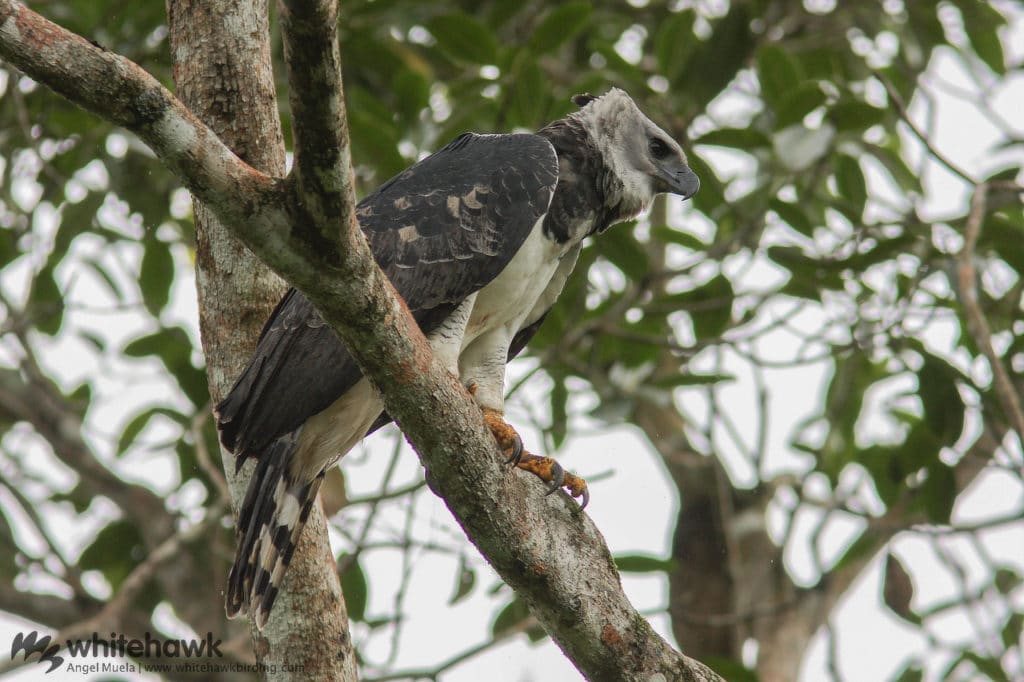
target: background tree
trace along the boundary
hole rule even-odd
[[[882,604],[928,643],[892,676],[1013,679],[1023,674],[1021,645],[1021,380],[1023,349],[1020,174],[1022,130],[1000,116],[999,98],[1021,71],[1006,20],[1021,21],[1016,4],[960,2],[870,3],[750,2],[641,5],[375,2],[346,4],[339,22],[351,135],[360,194],[462,130],[532,129],[569,110],[568,95],[620,85],[678,139],[690,139],[702,189],[690,210],[659,202],[649,220],[612,230],[586,250],[570,288],[519,369],[518,409],[535,418],[550,450],[572,449],[580,431],[628,423],[645,435],[680,495],[671,556],[619,556],[619,568],[665,576],[671,632],[684,653],[709,662],[729,679],[793,680],[818,633],[838,651],[837,607],[858,577],[882,567]],[[227,650],[239,660],[253,660],[244,626],[223,621],[220,591],[233,545],[204,372],[198,347],[189,260],[196,253],[187,196],[135,138],[76,109],[6,66],[0,108],[3,332],[0,413],[4,425],[0,609],[58,631],[113,611],[120,629],[236,633]],[[418,671],[429,678],[509,637],[544,638],[529,610],[509,592],[477,585],[491,575],[457,534],[416,520],[430,496],[413,480],[395,483],[408,458],[395,451],[382,482],[360,483],[333,472],[326,503],[343,553],[337,564],[366,678],[402,675],[403,618],[419,568],[436,554],[456,585],[451,601],[476,600],[496,610],[489,637],[468,628],[448,660],[426,659]],[[160,9],[53,0],[45,14],[170,82],[166,18]],[[934,129],[936,97],[967,100],[986,119],[983,159],[951,155]],[[277,292],[269,292],[230,323],[240,346],[259,326]],[[969,519],[958,513],[980,489],[1006,495]],[[621,472],[596,491],[595,504],[619,505]],[[786,385],[800,380],[809,405],[794,418]],[[861,663],[831,658],[830,673],[855,679]],[[921,591],[938,570],[953,589]],[[234,101],[204,111],[232,121]],[[346,488],[380,486],[379,494],[346,495]],[[951,618],[970,626],[948,636]]]

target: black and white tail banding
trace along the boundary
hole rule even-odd
[[[237,527],[239,546],[229,577],[226,604],[227,615],[233,619],[246,611],[260,630],[264,627],[325,474],[323,469],[311,480],[297,480],[287,467],[298,438],[298,430],[275,440],[257,459],[257,466],[250,480],[247,492],[239,512]],[[240,456],[235,463],[240,464],[245,458]]]

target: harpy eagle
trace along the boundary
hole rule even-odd
[[[505,363],[527,344],[562,290],[586,238],[641,213],[660,192],[692,197],[700,186],[679,144],[646,117],[626,93],[614,88],[603,96],[580,95],[573,99],[580,109],[532,134],[463,135],[391,179],[357,205],[356,214],[379,265],[393,283],[437,354],[472,392],[498,442],[516,465],[539,476],[553,490],[563,486],[586,503],[588,497],[584,481],[564,472],[553,460],[524,453],[519,435],[503,419]],[[302,294],[292,288],[277,306],[261,333],[254,355],[216,411],[222,444],[236,456],[236,469],[251,456],[258,461],[237,519],[239,545],[228,583],[227,612],[236,617],[245,608],[260,629],[264,626],[326,470],[368,433],[389,421],[380,399],[336,335]]]

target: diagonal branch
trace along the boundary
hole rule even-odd
[[[956,164],[938,149],[934,145],[929,135],[916,124],[910,114],[908,107],[891,81],[878,71],[874,71],[873,75],[878,79],[885,89],[890,100],[896,108],[901,118],[911,131],[915,138],[924,146],[928,153],[950,172],[972,186],[977,184],[972,175]]]
[[[85,638],[96,632],[103,632],[123,630],[125,615],[140,593],[153,579],[161,565],[168,563],[182,552],[184,547],[200,538],[209,527],[220,521],[225,510],[221,501],[207,509],[205,517],[198,523],[187,529],[176,532],[152,549],[145,559],[126,577],[115,594],[92,616],[62,629],[56,640]]]
[[[312,157],[297,167],[298,182],[275,180],[246,166],[164,89],[137,66],[55,26],[12,0],[0,0],[0,54],[37,80],[96,113],[136,132],[168,167],[252,251],[306,294],[343,340],[421,456],[431,488],[441,496],[473,542],[508,584],[521,595],[542,625],[585,676],[595,679],[648,680],[653,679],[718,680],[712,671],[672,649],[637,612],[624,595],[612,557],[596,526],[563,495],[546,497],[532,479],[501,467],[501,456],[477,406],[462,385],[433,356],[419,328],[376,264],[354,218],[349,177],[328,179],[324,189],[339,193],[326,202],[336,213],[303,203],[313,184],[303,175],[321,166],[327,157]],[[314,84],[340,84],[339,61],[325,67],[324,56],[292,51],[292,60],[308,55]],[[349,152],[343,129],[332,139],[338,154],[326,162],[332,173],[341,173]],[[340,249],[324,249],[320,238],[340,228]],[[294,32],[308,28],[296,12],[286,30]],[[323,92],[301,92],[293,82],[294,98],[322,98]],[[315,130],[322,112],[299,116]],[[338,118],[344,117],[340,95],[335,97]],[[299,34],[285,39],[294,48]],[[304,67],[294,63],[291,74]]]
[[[1002,361],[994,349],[990,327],[980,308],[977,289],[978,278],[975,266],[975,251],[987,209],[988,184],[982,183],[975,186],[965,226],[964,243],[958,255],[958,282],[961,301],[964,308],[967,329],[988,362],[992,373],[992,383],[997,397],[1020,441],[1024,445],[1024,416],[1019,395]]]
[[[87,110],[138,135],[150,147],[165,166],[195,195],[228,223],[245,227],[243,241],[259,255],[277,252],[279,262],[286,261],[294,269],[302,261],[279,226],[287,223],[288,190],[283,181],[264,175],[241,160],[177,98],[138,65],[52,23],[14,0],[0,0],[0,55],[34,79]]]
[[[125,482],[99,461],[81,435],[81,416],[68,408],[65,398],[51,381],[40,375],[27,380],[17,370],[0,370],[0,417],[14,421],[23,421],[31,425],[50,445],[55,456],[78,475],[86,484],[89,492],[109,497],[124,513],[137,517],[154,528],[168,523],[162,500],[146,487]]]

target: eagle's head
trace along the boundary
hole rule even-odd
[[[663,130],[643,114],[627,93],[616,87],[602,96],[578,95],[572,99],[581,109],[569,116],[582,124],[602,157],[605,164],[622,186],[620,199],[627,212],[635,215],[648,207],[655,196],[661,193],[673,193],[688,199],[698,192],[700,182],[688,165],[686,156],[680,145]]]

